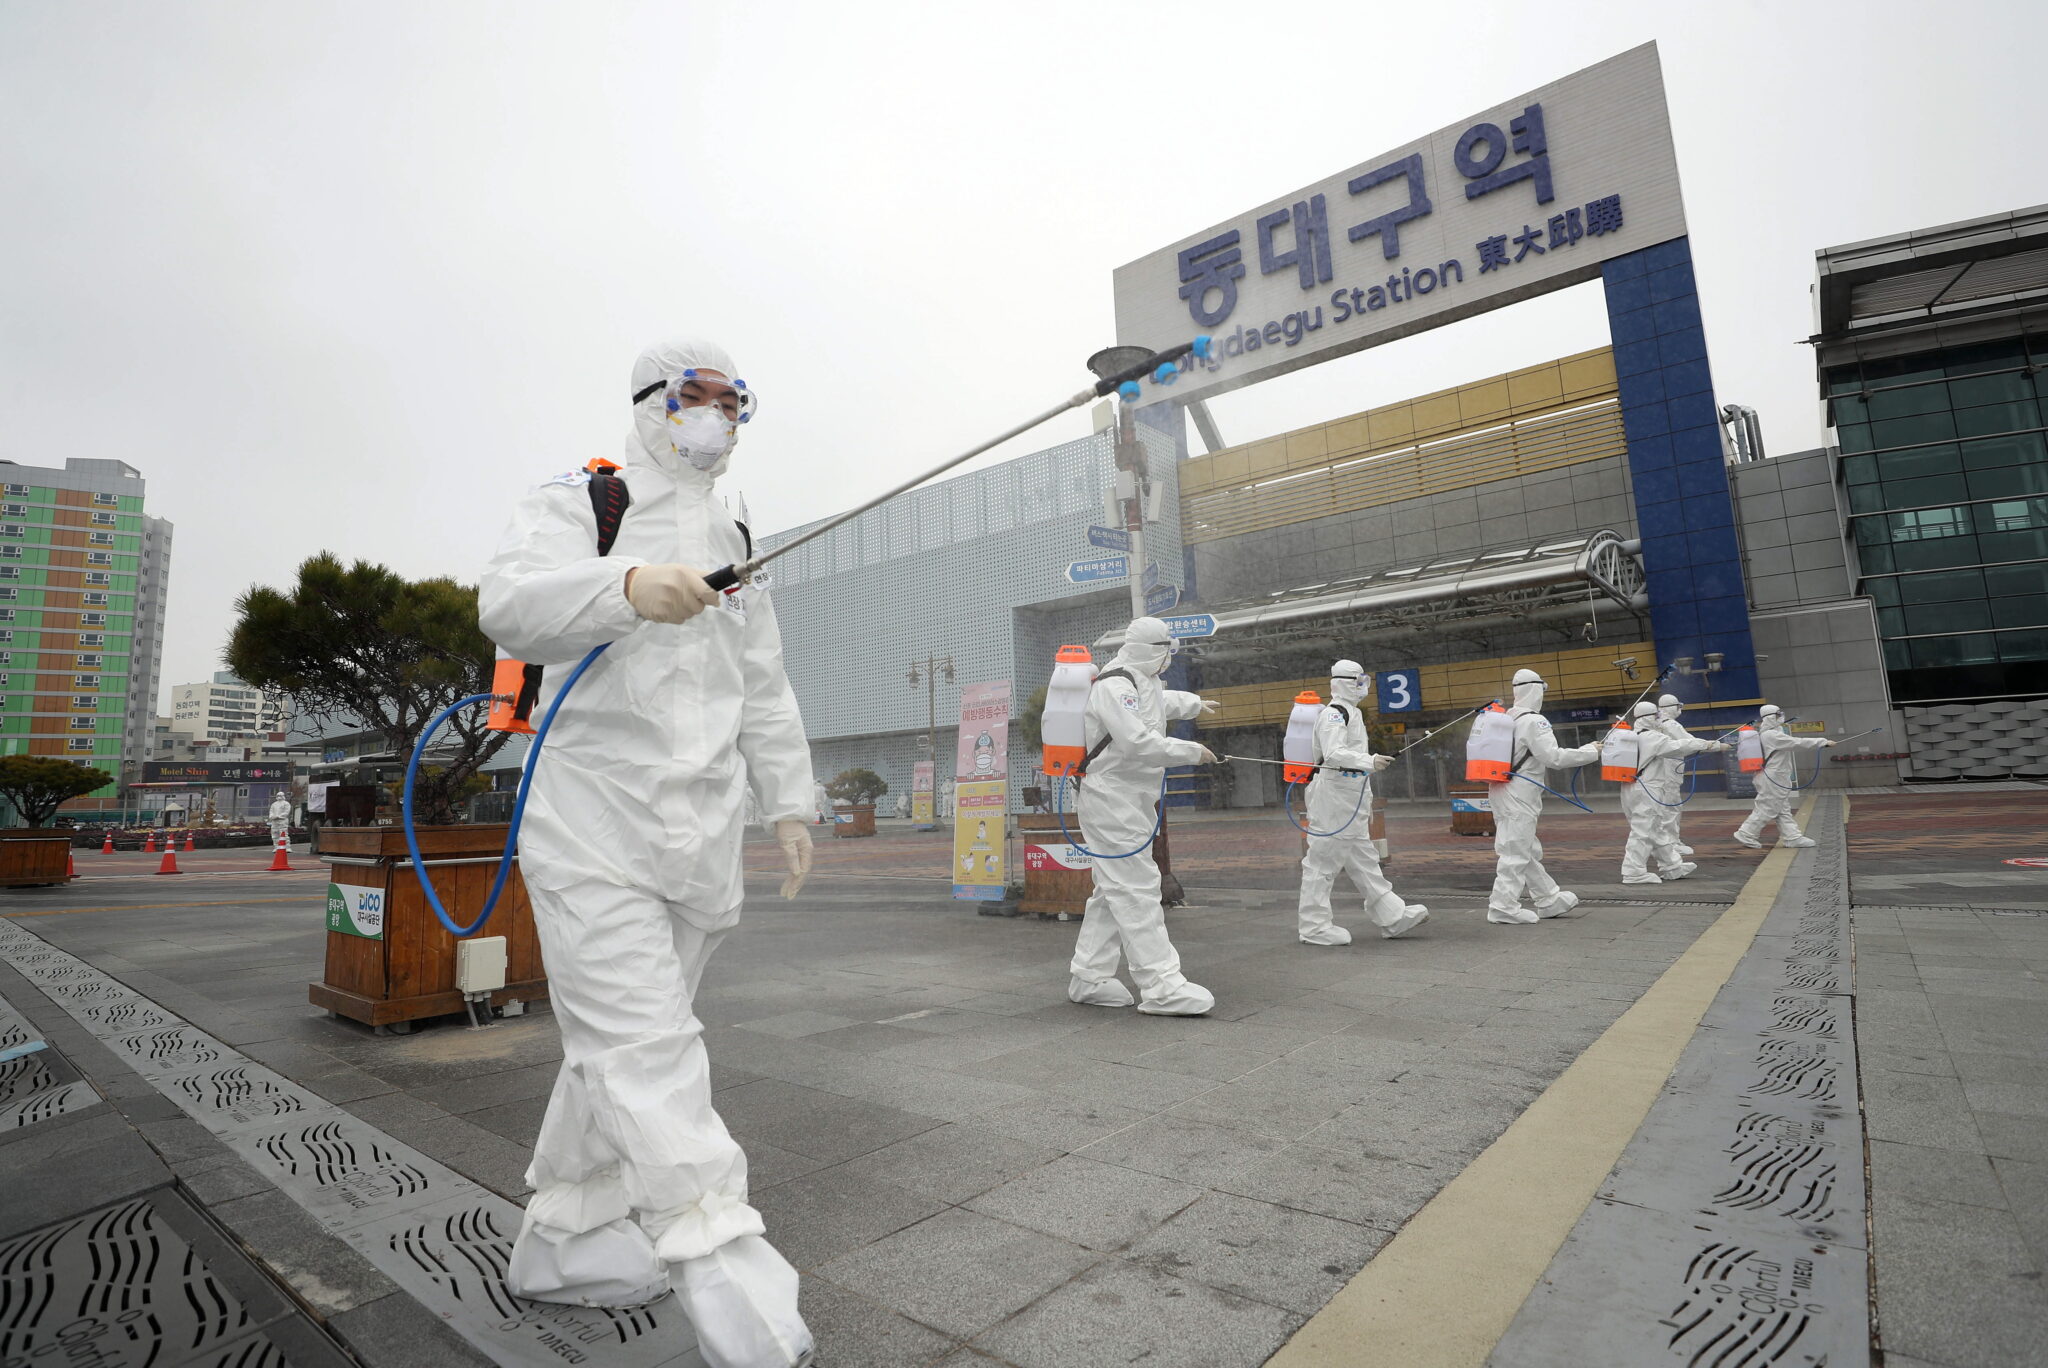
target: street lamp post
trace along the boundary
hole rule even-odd
[[[956,676],[954,663],[949,655],[942,658],[929,653],[922,661],[913,660],[909,666],[908,683],[914,689],[922,683],[927,690],[928,724],[924,749],[932,764],[932,784],[933,824],[922,829],[937,830],[937,809],[938,779],[936,741],[936,685],[938,672],[942,671],[949,686],[955,682]]]

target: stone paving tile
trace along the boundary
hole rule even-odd
[[[1096,1250],[1109,1251],[1125,1248],[1202,1196],[1201,1188],[1076,1155],[1065,1157],[1026,1173],[965,1203],[968,1209]]]
[[[1225,1193],[1211,1193],[1132,1246],[1125,1257],[1140,1265],[1309,1316],[1319,1310],[1379,1248],[1384,1236],[1356,1225]]]
[[[1442,1158],[1470,1159],[1494,1140],[1520,1114],[1530,1097],[1526,1092],[1462,1080],[1411,1073],[1302,1137],[1305,1143],[1393,1159],[1425,1154],[1433,1161]]]
[[[1955,1079],[1928,1074],[1895,1072],[1866,1066],[1861,1073],[1867,1132],[1870,1139],[1982,1154],[1982,1145],[1961,1083]]]
[[[956,1341],[814,1275],[802,1278],[799,1295],[799,1310],[816,1341],[818,1362],[835,1368],[924,1368],[937,1362],[953,1362],[948,1352]]]
[[[1951,1051],[1951,1058],[1955,1073],[1964,1080],[1966,1088],[1972,1083],[1987,1082],[2027,1084],[2048,1088],[2048,1051],[2033,1056],[1961,1051]]]
[[[529,1098],[545,1098],[550,1094],[560,1070],[558,1062],[531,1066],[416,1088],[410,1095],[428,1102],[451,1114],[462,1114]]]
[[[998,1107],[971,1118],[966,1124],[1069,1152],[1143,1120],[1148,1113],[1128,1107],[1049,1095],[1038,1095],[1026,1100]]]
[[[1868,1145],[1871,1186],[1897,1195],[1922,1201],[1945,1201],[2004,1209],[2007,1203],[1990,1159],[1981,1155],[1872,1139]]]
[[[1183,1041],[1148,1052],[1128,1061],[1132,1066],[1223,1082],[1238,1078],[1269,1063],[1273,1056],[1188,1041]]]
[[[851,1175],[887,1182],[952,1203],[963,1203],[1026,1172],[1058,1160],[1060,1151],[965,1125],[950,1124],[920,1134],[847,1162],[841,1168]]]
[[[763,1216],[768,1238],[797,1269],[806,1271],[948,1208],[946,1203],[894,1186],[830,1168],[803,1175],[750,1195],[752,1204]]]
[[[942,1124],[941,1120],[774,1079],[764,1079],[719,1094],[718,1109],[735,1134],[742,1134],[829,1163],[839,1163]]]
[[[1405,1160],[1364,1155],[1305,1144],[1295,1144],[1241,1170],[1219,1185],[1223,1190],[1302,1211],[1372,1227],[1390,1235],[1443,1186],[1453,1172]]]
[[[1976,1110],[2036,1118],[2048,1126],[2048,1085],[2021,1082],[1965,1080],[1962,1086],[1971,1107]]]
[[[1885,1346],[1958,1368],[2002,1368],[2033,1361],[2048,1335],[2048,1288],[2012,1216],[2005,1211],[1943,1202],[1923,1202],[1878,1191],[1873,1194],[1874,1244],[1878,1302]]]
[[[2036,1267],[2048,1273],[2048,1165],[1998,1158],[1990,1162],[2005,1198],[2005,1204],[2032,1253]]]
[[[1215,1365],[1257,1364],[1266,1360],[1304,1320],[1300,1315],[1120,1261],[1106,1261],[980,1337],[976,1346],[1019,1368],[1101,1368],[1105,1346],[1114,1345],[1119,1360],[1152,1368],[1211,1368]]]
[[[922,1043],[926,1038],[923,1034],[897,1026],[874,1023],[863,1023],[808,1035],[804,1038],[811,1043],[856,1054],[878,1054],[895,1047]]]
[[[1092,1266],[1101,1256],[1056,1238],[955,1207],[826,1263],[818,1269],[819,1276],[948,1334],[969,1339]]]
[[[799,1039],[861,1024],[853,1019],[810,1010],[804,1010],[736,1022],[735,1028],[788,1039]]]
[[[1328,1081],[1290,1071],[1283,1062],[1269,1065],[1171,1108],[1169,1114],[1214,1125],[1237,1128],[1282,1140],[1293,1140],[1326,1121],[1369,1092],[1369,1086],[1356,1090],[1332,1088]]]
[[[1284,1148],[1283,1141],[1242,1129],[1214,1126],[1172,1113],[1151,1118],[1082,1148],[1079,1155],[1168,1178],[1210,1186],[1217,1185],[1252,1163]]]

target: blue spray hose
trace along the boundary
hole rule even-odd
[[[1079,844],[1068,828],[1063,804],[1065,776],[1056,778],[1055,791],[1055,812],[1059,819],[1061,833],[1071,847],[1092,858],[1105,859],[1125,859],[1138,855],[1148,848],[1156,838],[1163,822],[1163,810],[1166,791],[1166,778],[1162,776],[1159,802],[1152,831],[1140,845],[1129,851],[1118,854],[1091,851]]]
[[[421,734],[408,765],[404,784],[402,806],[403,830],[414,871],[429,906],[445,928],[458,939],[476,934],[492,915],[509,876],[533,773],[547,734],[558,711],[577,682],[608,646],[600,645],[585,656],[562,685],[534,735],[521,776],[497,877],[476,920],[467,927],[458,926],[444,907],[431,882],[416,836],[414,817],[414,790],[418,769],[433,735],[448,719],[465,707],[496,702],[496,694],[481,694],[462,699],[442,711]]]
[[[1283,807],[1292,823],[1310,837],[1330,837],[1340,834],[1354,824],[1363,808],[1363,801],[1370,785],[1361,773],[1359,798],[1350,817],[1336,829],[1326,832],[1312,831],[1305,821],[1294,818],[1293,795],[1295,790],[1301,786],[1298,781],[1289,784]]]

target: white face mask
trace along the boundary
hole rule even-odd
[[[707,405],[683,408],[668,416],[665,429],[674,450],[699,471],[708,471],[725,458],[736,444],[736,426],[717,408]]]

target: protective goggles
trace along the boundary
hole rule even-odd
[[[634,395],[636,405],[658,391],[663,391],[666,411],[671,414],[690,407],[714,407],[723,412],[728,421],[740,424],[750,421],[759,401],[743,380],[729,380],[714,373],[692,368],[667,381],[647,386]]]

